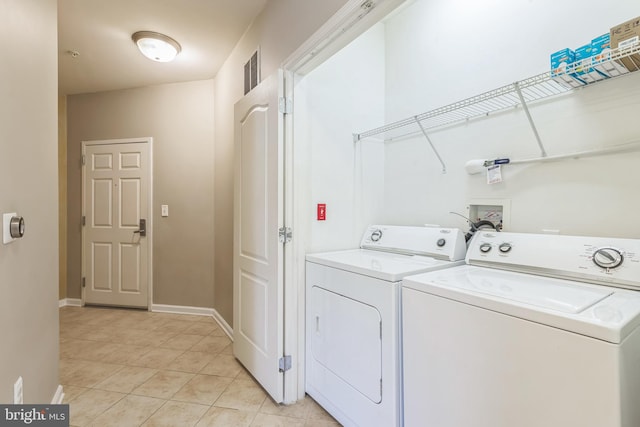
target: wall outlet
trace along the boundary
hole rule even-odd
[[[21,376],[20,376],[14,384],[14,404],[22,404],[24,403],[23,398],[23,380]]]

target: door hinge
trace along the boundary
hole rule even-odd
[[[291,358],[290,354],[289,356],[285,356],[280,358],[279,361],[279,372],[284,372],[290,370],[292,365]]]
[[[81,219],[81,225],[84,226],[86,225],[86,216],[83,215]]]
[[[289,243],[292,239],[292,229],[289,227],[283,227],[279,228],[279,239],[280,243]]]
[[[86,278],[84,277],[82,277],[82,287],[85,288],[86,286]]]
[[[279,100],[279,112],[283,114],[291,114],[292,112],[292,99],[290,98],[280,97]]]
[[[83,154],[81,157],[81,164],[84,166],[86,163],[86,155]]]

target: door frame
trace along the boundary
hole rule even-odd
[[[138,137],[136,138],[113,139],[107,140],[92,140],[82,141],[81,153],[82,155],[82,197],[82,210],[81,217],[86,216],[86,200],[85,196],[86,192],[85,184],[86,174],[86,163],[85,158],[87,146],[124,144],[137,143],[149,143],[149,156],[148,161],[149,167],[148,198],[147,196],[148,212],[147,227],[148,233],[146,238],[148,246],[147,251],[148,263],[147,267],[148,281],[148,287],[147,310],[151,312],[153,297],[153,193],[153,137]],[[85,252],[84,254],[86,228],[82,225],[81,252],[81,276],[80,281],[82,281],[82,277],[86,277],[85,264]],[[85,306],[85,288],[81,286],[81,306]]]
[[[296,144],[293,129],[293,123],[295,119],[295,95],[296,79],[309,73],[404,3],[408,3],[412,0],[350,0],[285,60],[281,64],[284,76],[284,97],[294,105],[290,113],[284,115],[284,175],[285,225],[293,229],[292,243],[285,245],[284,263],[284,353],[292,356],[293,366],[290,371],[285,372],[284,403],[292,403],[305,397],[305,297],[305,260],[308,243],[308,232],[312,220],[309,214],[311,207],[301,204],[309,181],[306,173],[309,148],[303,143]]]

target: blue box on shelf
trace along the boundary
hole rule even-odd
[[[611,60],[611,44],[610,33],[606,33],[593,39],[591,44],[592,48],[591,55],[592,53],[592,64],[595,69],[604,74],[610,77],[615,77],[624,74],[629,73],[629,70],[620,62]]]
[[[592,67],[592,44],[591,42],[587,44],[579,47],[575,51],[575,69],[577,77],[583,80],[587,83],[592,83],[596,81],[601,80],[608,77]]]
[[[551,65],[551,75],[552,79],[565,86],[571,88],[579,87],[587,84],[582,79],[578,78],[574,72],[572,72],[575,59],[575,53],[572,49],[566,48],[559,51],[552,53],[550,57]]]

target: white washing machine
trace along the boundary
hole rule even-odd
[[[466,247],[463,233],[457,229],[398,226],[371,226],[366,230],[359,249],[306,255],[306,391],[344,426],[377,427],[392,427],[402,425],[401,415],[400,284],[403,277],[409,274],[442,269],[463,264]]]
[[[404,419],[406,427],[640,427],[640,268],[640,240],[489,232],[478,232],[471,243],[466,256],[467,265],[405,278],[402,291],[403,315]]]

